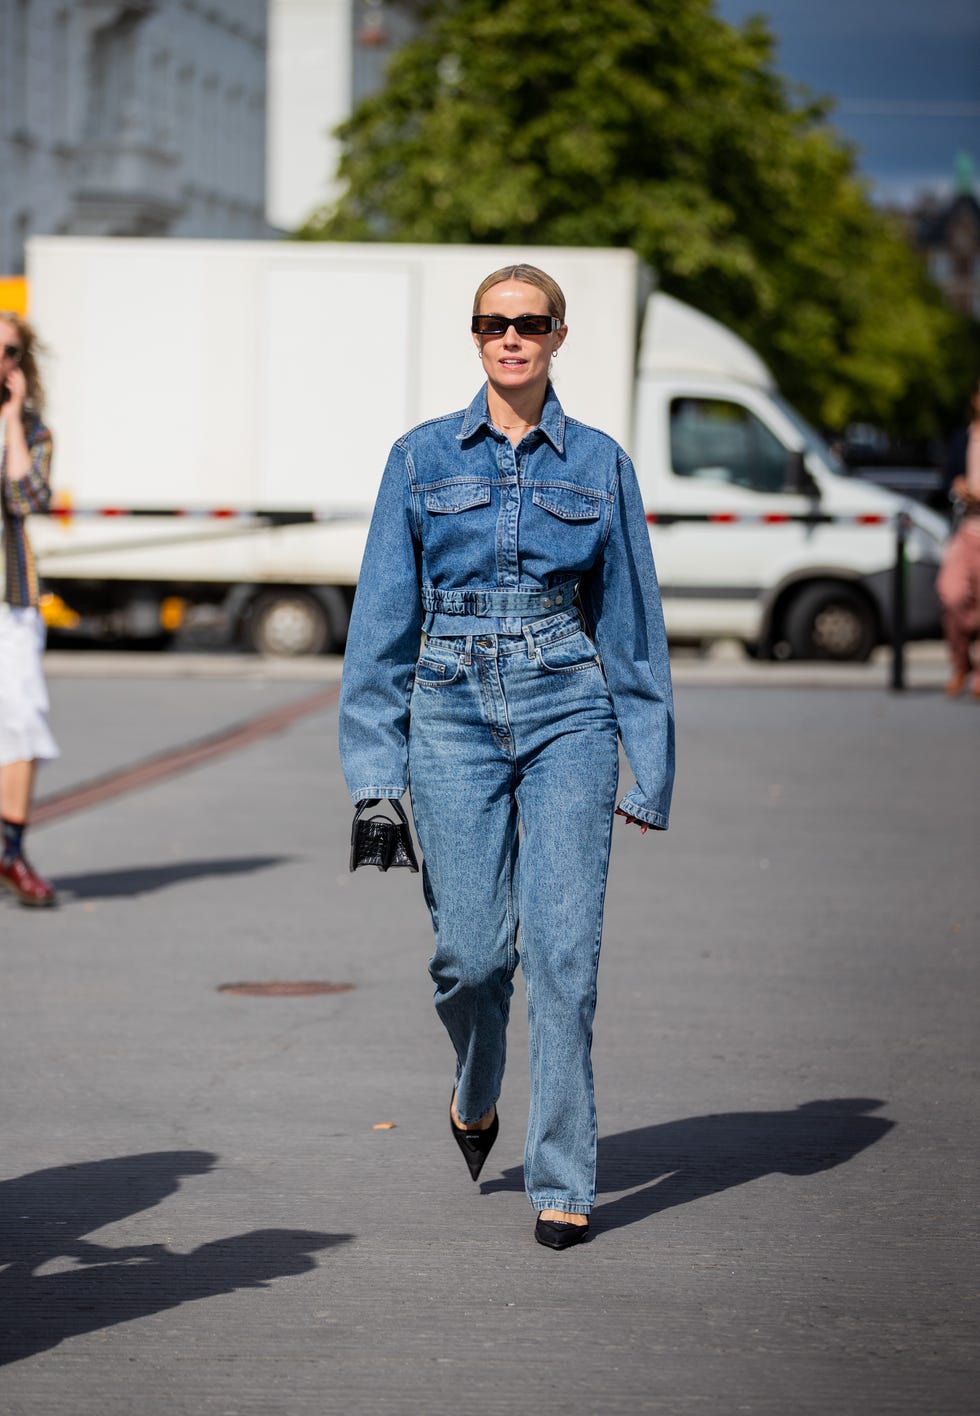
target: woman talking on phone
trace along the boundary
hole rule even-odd
[[[2,851],[0,855],[0,885],[13,893],[24,906],[51,906],[57,903],[54,888],[31,867],[24,850],[37,763],[58,756],[47,722],[48,701],[41,663],[46,631],[38,607],[38,578],[25,523],[29,513],[46,509],[50,500],[51,437],[41,418],[43,390],[36,363],[36,342],[32,328],[14,312],[0,312],[0,513],[2,520],[0,603],[0,816],[2,820]]]
[[[519,940],[529,1016],[531,1091],[524,1169],[538,1243],[562,1250],[585,1239],[595,1195],[596,1120],[590,1055],[604,896],[617,789],[619,736],[636,779],[617,812],[642,828],[666,829],[673,772],[673,719],[667,647],[646,521],[632,465],[614,440],[566,415],[550,381],[551,364],[567,337],[564,295],[550,275],[523,263],[489,274],[476,292],[470,329],[486,381],[467,409],[420,425],[396,442],[386,466],[371,526],[350,625],[341,703],[341,756],[354,802],[400,797],[408,787],[424,860],[423,885],[437,938],[430,968],[437,1012],[449,1033],[456,1061],[448,1127],[475,1181],[497,1137],[508,1015]]]

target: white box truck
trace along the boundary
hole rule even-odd
[[[90,632],[129,638],[173,629],[184,606],[221,605],[242,641],[263,653],[310,654],[342,645],[370,511],[390,443],[415,422],[468,404],[482,377],[467,325],[472,293],[486,272],[528,258],[552,273],[567,292],[570,334],[556,367],[556,385],[568,412],[609,432],[632,452],[648,512],[670,636],[681,641],[739,638],[752,653],[861,659],[889,632],[896,497],[837,474],[830,451],[779,395],[766,367],[747,345],[718,323],[653,289],[649,270],[627,250],[152,240],[40,237],[28,242],[30,313],[48,350],[49,420],[55,436],[56,515],[36,519],[34,536],[45,584]],[[946,524],[923,507],[909,506],[907,619],[912,637],[934,632],[938,615],[933,584]]]

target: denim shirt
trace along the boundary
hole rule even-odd
[[[655,827],[667,829],[674,765],[674,726],[669,662],[660,598],[644,510],[632,463],[612,438],[567,416],[550,384],[540,422],[515,447],[489,420],[486,384],[466,410],[420,424],[396,442],[388,459],[371,523],[349,627],[340,706],[340,750],[346,780],[354,800],[401,797],[407,786],[410,700],[421,635],[521,634],[522,625],[569,606],[575,587],[612,696],[620,737],[636,783],[619,805],[631,815]]]

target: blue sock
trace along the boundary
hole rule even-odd
[[[27,823],[15,823],[2,818],[2,828],[3,850],[2,856],[4,864],[9,864],[22,855],[22,840]]]

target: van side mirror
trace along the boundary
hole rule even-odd
[[[816,500],[820,499],[821,493],[819,485],[806,466],[804,453],[801,449],[787,453],[784,488],[786,492],[806,496]]]

